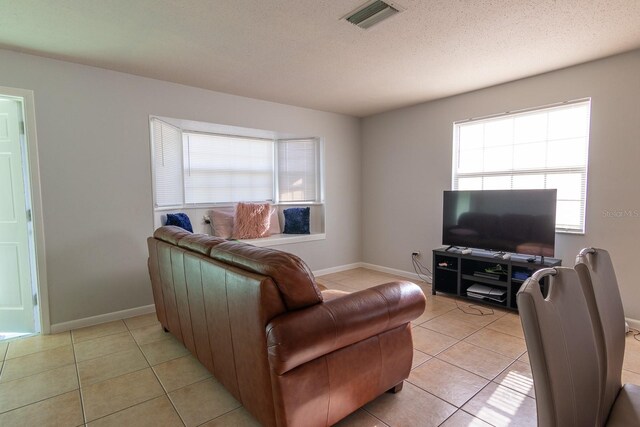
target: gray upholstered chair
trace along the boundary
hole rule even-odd
[[[602,387],[602,393],[599,425],[612,425],[640,425],[640,387],[630,384],[622,386],[621,375],[625,350],[625,321],[623,307],[613,263],[610,254],[605,249],[585,248],[577,255],[575,267],[581,282],[584,291],[594,327],[594,336],[599,358],[599,369]]]
[[[580,263],[575,269],[558,267],[540,270],[524,283],[517,295],[517,300],[533,373],[539,426],[549,427],[580,426],[623,426],[640,425],[640,388],[633,386],[621,387],[622,358],[624,354],[624,319],[619,333],[612,333],[611,356],[607,360],[608,345],[607,328],[619,326],[619,322],[610,320],[622,315],[621,302],[618,308],[608,297],[602,298],[598,295],[605,293],[598,288],[600,280],[609,281],[607,286],[611,286],[609,274],[604,274],[604,267],[596,265],[598,273],[592,276],[588,264]],[[550,276],[548,292],[546,298],[542,295],[540,282],[544,276]],[[614,315],[607,312],[602,317],[600,311],[610,310],[619,314]]]
[[[538,425],[546,427],[572,427],[595,426],[598,418],[600,391],[599,366],[591,319],[584,294],[575,269],[558,267],[539,270],[523,284],[517,295],[517,302],[532,370],[536,397]],[[542,296],[540,283],[544,276],[550,276],[547,297]]]

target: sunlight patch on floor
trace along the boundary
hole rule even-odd
[[[533,381],[528,377],[518,373],[514,372],[509,372],[501,383],[504,386],[511,388],[520,392],[526,394],[533,389]]]
[[[24,336],[30,335],[33,333],[25,333],[5,332],[0,332],[0,340],[6,340]]]

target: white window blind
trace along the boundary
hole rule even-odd
[[[556,231],[584,232],[590,114],[590,100],[581,100],[556,106],[468,121],[454,123],[454,145],[453,190],[526,189],[558,189]]]
[[[273,200],[273,178],[274,161],[272,140],[225,135],[190,133],[185,133],[184,162],[184,175],[185,203],[192,204],[246,201],[260,201]]]
[[[183,162],[182,137],[181,130],[153,117],[152,122],[152,132],[153,142],[152,142],[154,162],[153,168],[155,195],[155,207],[177,206],[183,204],[183,171],[182,166]]]
[[[319,201],[320,192],[319,187],[319,143],[317,139],[314,138],[310,139],[277,140],[278,186],[279,202],[314,202]]]

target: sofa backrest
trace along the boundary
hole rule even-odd
[[[238,241],[230,241],[212,236],[200,234],[193,234],[175,226],[164,226],[157,229],[154,233],[155,238],[204,255],[208,255],[213,259],[252,272],[271,277],[276,284],[288,310],[295,310],[322,302],[322,295],[317,285],[312,272],[303,260],[293,254],[268,248],[258,247]]]
[[[320,303],[323,299],[314,277],[307,265],[298,257],[292,254],[268,248],[264,248],[238,242],[227,241],[211,247],[210,257],[218,261],[238,267],[245,270],[271,277],[276,284],[287,309],[294,310]]]

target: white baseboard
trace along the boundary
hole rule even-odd
[[[50,325],[50,333],[53,334],[90,326],[112,321],[119,320],[155,312],[155,305],[150,305],[89,317]],[[328,274],[340,272],[357,268],[365,268],[415,280],[421,280],[417,274],[400,270],[368,263],[358,262],[350,264],[313,271],[314,276],[320,276]],[[636,321],[639,326],[631,326],[639,329],[640,322]]]
[[[365,268],[390,274],[418,281],[423,281],[416,273],[382,266],[363,262],[355,263],[313,271],[314,276],[320,276],[328,274],[335,273],[357,268]]]
[[[402,270],[386,267],[368,263],[361,263],[362,268],[367,268],[373,270],[395,275],[419,281],[424,281],[414,272],[409,272]]]
[[[112,321],[119,320],[155,312],[155,304],[150,304],[152,305],[143,306],[95,316],[54,324],[51,325],[51,334],[53,334],[90,326]]]
[[[50,329],[52,334],[63,332],[84,327],[92,326],[110,321],[119,320],[155,312],[155,304],[129,309],[119,311],[60,323],[52,324]],[[357,268],[365,268],[419,281],[423,280],[415,273],[363,262],[358,262],[349,264],[313,271],[314,276],[320,276],[328,274],[340,272]],[[640,320],[629,318],[624,318],[630,327],[640,331]]]
[[[155,304],[150,305],[99,315],[50,325],[50,333],[53,334],[95,325],[116,320],[119,320],[155,312]],[[362,263],[353,263],[350,264],[313,271],[314,276],[319,276],[332,273],[344,271],[356,268],[362,267]]]
[[[324,269],[318,270],[313,271],[314,276],[320,276],[340,272],[357,268],[363,267],[363,263],[358,262],[356,263],[348,264],[340,266],[332,267]]]
[[[640,331],[640,320],[629,318],[625,318],[626,322],[629,324],[630,328]]]

